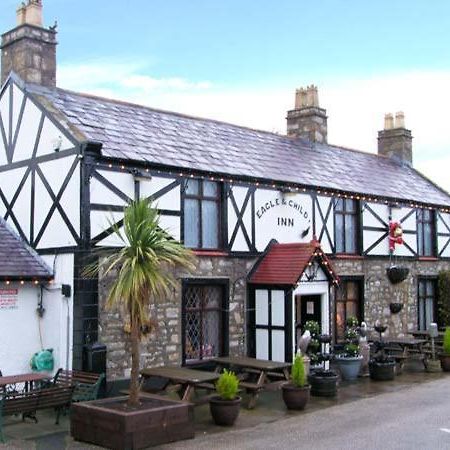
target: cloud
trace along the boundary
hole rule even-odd
[[[293,108],[295,88],[315,81],[319,86],[320,105],[327,109],[329,142],[370,152],[377,152],[377,133],[383,126],[384,113],[404,111],[407,128],[413,132],[414,166],[445,189],[450,191],[450,178],[445,167],[450,167],[450,144],[447,139],[448,117],[447,109],[450,102],[449,71],[414,71],[365,77],[343,78],[327,77],[316,80],[298,80],[297,85],[292,85],[292,80],[274,83],[260,80],[251,85],[227,85],[201,80],[190,80],[180,77],[157,78],[150,75],[145,67],[130,63],[107,62],[61,67],[58,73],[59,85],[66,88],[129,101],[196,116],[212,118],[250,127],[284,134],[286,129],[285,119],[287,110]]]

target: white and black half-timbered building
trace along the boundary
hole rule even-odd
[[[160,329],[141,345],[145,364],[196,364],[223,354],[247,354],[274,360],[291,360],[303,322],[315,318],[336,341],[342,340],[345,318],[353,314],[371,324],[378,320],[387,324],[391,334],[403,335],[411,328],[425,328],[436,319],[436,278],[440,270],[450,268],[450,196],[412,168],[412,133],[405,128],[403,115],[386,116],[385,129],[378,133],[379,154],[371,154],[327,144],[327,112],[319,106],[316,87],[296,91],[295,108],[287,113],[287,136],[64,90],[56,87],[56,31],[42,27],[42,1],[31,0],[19,10],[18,26],[2,36],[2,84],[0,98],[0,216],[39,254],[57,262],[55,277],[71,280],[70,336],[71,364],[81,368],[83,344],[99,340],[108,346],[108,377],[127,377],[131,363],[122,314],[104,310],[104,300],[111,280],[84,280],[79,274],[95,249],[119,246],[110,221],[121,227],[124,207],[134,198],[152,198],[161,212],[161,225],[198,255],[196,271],[177,274],[179,285],[168,298],[152,310]],[[385,271],[392,263],[410,268],[408,279],[392,285]],[[392,302],[403,303],[403,309],[394,315],[388,306]],[[65,326],[64,314],[52,326]],[[403,236],[393,233],[398,226],[403,230]]]

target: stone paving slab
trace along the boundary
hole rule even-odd
[[[236,424],[231,430],[241,430],[255,427],[259,425],[302,415],[365,398],[370,398],[383,394],[392,393],[411,388],[420,384],[440,379],[448,375],[440,373],[425,373],[419,364],[406,367],[406,371],[391,382],[374,382],[368,378],[361,378],[352,383],[341,382],[337,397],[333,398],[324,398],[312,397],[305,411],[287,411],[284,405],[279,391],[269,391],[261,394],[255,409],[249,410],[242,408]],[[54,425],[55,416],[53,411],[38,411],[39,424],[28,421],[24,424],[19,417],[5,417],[4,433],[7,439],[7,443],[0,446],[1,450],[11,450],[15,449],[34,450],[92,450],[101,448],[99,447],[73,441],[69,435],[70,422],[68,416],[63,416],[60,421],[60,425]],[[195,408],[195,419],[196,437],[202,437],[227,432],[230,428],[220,427],[213,424],[209,411],[209,405],[203,405]],[[171,448],[170,444],[159,448]]]

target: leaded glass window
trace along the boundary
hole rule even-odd
[[[221,356],[223,352],[224,320],[223,308],[224,298],[224,288],[220,285],[212,285],[190,284],[185,289],[183,298],[184,304],[184,347],[185,361],[187,364],[201,361]]]

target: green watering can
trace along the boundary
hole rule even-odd
[[[54,367],[53,349],[45,349],[35,353],[31,359],[30,363],[32,371],[52,371]]]

